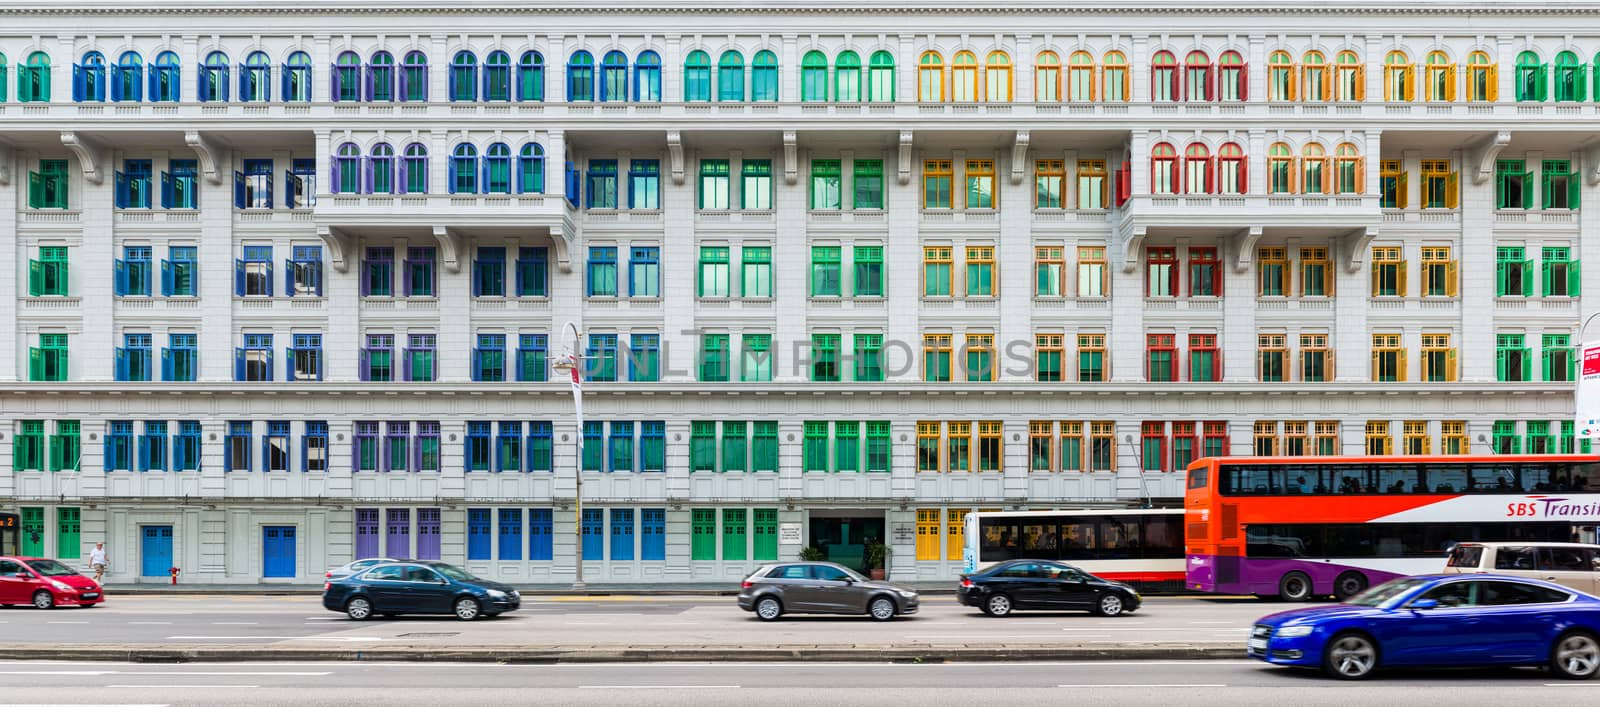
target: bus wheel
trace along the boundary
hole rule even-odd
[[[1365,575],[1359,572],[1351,571],[1342,574],[1336,579],[1334,585],[1335,595],[1338,600],[1343,601],[1360,593],[1368,587],[1368,580]]]
[[[1308,601],[1312,598],[1313,588],[1312,582],[1308,576],[1302,572],[1294,571],[1286,574],[1281,578],[1279,586],[1279,594],[1284,600],[1293,601]]]

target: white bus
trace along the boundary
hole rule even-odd
[[[1182,590],[1185,574],[1182,509],[1104,509],[1080,510],[1002,512],[972,512],[965,516],[964,574],[995,562],[1017,559],[1060,560],[1102,578],[1129,583],[1142,590]]]

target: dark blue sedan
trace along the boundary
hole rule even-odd
[[[418,561],[379,565],[353,575],[328,582],[324,587],[323,604],[326,609],[345,613],[353,620],[366,620],[376,613],[388,617],[403,614],[454,614],[458,619],[470,621],[479,617],[491,617],[520,607],[520,594],[516,589],[501,583],[479,578],[464,570],[442,562]]]
[[[1246,647],[1249,655],[1272,664],[1322,668],[1329,676],[1344,679],[1363,679],[1382,667],[1548,666],[1554,674],[1570,679],[1588,679],[1600,670],[1600,599],[1544,581],[1482,574],[1478,575],[1433,575],[1397,579],[1373,588],[1341,604],[1293,610],[1264,617],[1254,625]]]

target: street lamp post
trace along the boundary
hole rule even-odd
[[[584,359],[576,354],[581,335],[575,323],[568,321],[564,329],[570,334],[564,356],[552,365],[557,370],[566,370],[570,371],[576,426],[574,441],[575,519],[575,578],[571,588],[581,590],[586,586],[583,577],[583,509],[582,488],[583,422],[581,382],[583,377],[580,362]]]

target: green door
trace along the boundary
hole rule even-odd
[[[42,557],[44,553],[43,539],[44,535],[44,509],[37,507],[23,507],[21,511],[22,534],[21,541],[21,555],[28,557]]]

